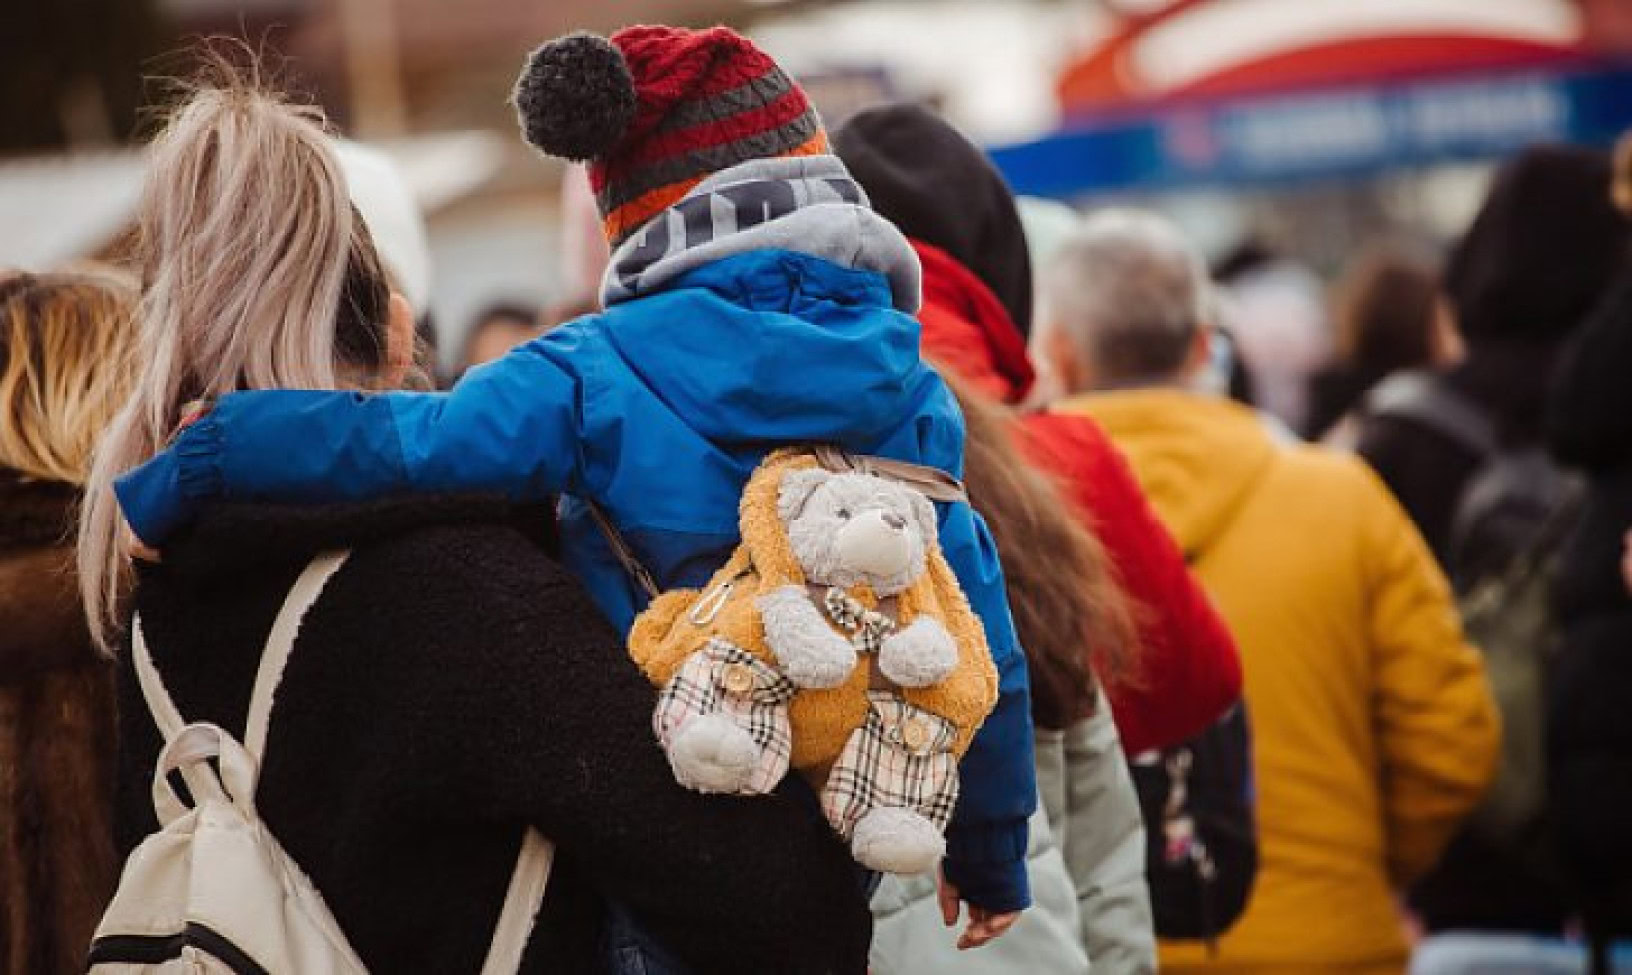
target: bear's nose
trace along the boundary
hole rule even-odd
[[[883,513],[883,522],[891,529],[899,531],[906,527],[906,519],[897,514],[891,513]]]

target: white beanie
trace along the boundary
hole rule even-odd
[[[336,150],[352,201],[367,226],[378,253],[397,289],[411,305],[417,317],[428,312],[431,286],[431,263],[424,217],[414,196],[399,168],[385,152],[346,140],[336,140]]]

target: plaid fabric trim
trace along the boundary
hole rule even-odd
[[[659,740],[666,750],[680,729],[696,716],[721,714],[746,731],[761,749],[760,760],[742,795],[768,794],[787,773],[791,759],[792,733],[787,705],[798,688],[771,665],[729,641],[715,637],[692,655],[660,693],[652,724]]]
[[[944,830],[949,822],[959,793],[956,758],[950,752],[957,733],[950,721],[910,704],[889,691],[869,691],[869,713],[864,723],[851,736],[829,776],[823,792],[823,811],[834,828],[847,840],[861,818],[872,809],[882,807],[904,808],[917,812]]]
[[[828,587],[824,599],[824,606],[830,618],[836,626],[850,633],[850,639],[857,652],[863,655],[876,655],[880,650],[884,640],[896,631],[896,622],[883,613],[870,609],[838,587]]]

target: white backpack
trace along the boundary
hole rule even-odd
[[[271,703],[303,616],[350,553],[345,551],[317,556],[294,584],[269,633],[253,688],[243,744],[212,723],[187,724],[166,692],[146,644],[139,618],[133,625],[133,657],[144,698],[165,741],[153,779],[153,800],[161,829],[131,852],[115,895],[96,932],[88,959],[91,973],[234,973],[238,975],[320,975],[367,972],[316,890],[270,832],[253,807],[258,767],[266,741]],[[518,968],[549,878],[554,847],[535,830],[528,828],[481,975],[512,975]],[[195,802],[190,808],[179,799],[167,776],[180,773]]]

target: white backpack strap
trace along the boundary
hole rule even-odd
[[[151,654],[139,615],[132,620],[132,657],[141,691],[166,749],[186,731],[187,723],[165,687]],[[188,763],[176,769],[186,783],[189,791],[193,796],[210,794],[210,778],[195,765]]]
[[[313,559],[293,584],[272,626],[264,648],[251,695],[243,742],[245,749],[254,759],[258,769],[264,752],[273,697],[279,684],[303,619],[331,577],[344,564],[351,551],[341,550],[322,554]]]
[[[169,695],[157,670],[145,638],[141,619],[138,614],[132,621],[132,657],[141,691],[163,740],[168,743],[179,735],[186,724],[173,700]]]
[[[554,844],[530,826],[526,832],[488,953],[480,975],[513,975],[518,971],[549,881],[554,855]]]

